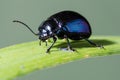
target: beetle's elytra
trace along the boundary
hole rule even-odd
[[[97,47],[103,48],[103,46],[102,45],[98,45],[95,43],[87,39],[91,36],[92,31],[91,33],[91,28],[89,23],[86,18],[79,14],[79,13],[72,11],[64,11],[57,13],[51,16],[40,25],[38,29],[39,33],[35,33],[32,29],[31,30],[29,26],[22,22],[17,20],[12,21],[15,22],[17,22],[22,24],[26,26],[33,34],[39,36],[40,42],[41,45],[41,41],[46,42],[46,44],[47,44],[46,40],[50,38],[53,38],[53,42],[49,48],[48,48],[46,52],[48,53],[54,44],[57,40],[57,38],[59,39],[63,39],[65,38],[67,42],[68,46],[66,49],[66,50],[70,50],[74,51],[74,50],[71,46],[69,40],[69,39],[74,40],[79,40],[83,39],[90,43],[91,44]]]

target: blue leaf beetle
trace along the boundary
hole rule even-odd
[[[38,29],[39,33],[35,33],[29,26],[22,22],[17,20],[12,21],[14,22],[17,22],[22,24],[26,26],[33,34],[39,36],[40,41],[40,45],[41,45],[41,41],[44,42],[46,42],[46,46],[47,44],[46,40],[50,38],[53,38],[53,42],[49,48],[47,49],[46,53],[50,52],[50,50],[53,46],[56,41],[57,41],[57,36],[59,39],[63,39],[65,38],[67,42],[68,47],[65,49],[68,50],[75,51],[72,47],[69,41],[69,39],[74,40],[81,40],[83,39],[90,43],[90,44],[96,46],[96,47],[105,48],[101,45],[97,45],[97,44],[93,42],[88,39],[91,35],[92,32],[91,29],[90,25],[86,18],[84,17],[80,14],[76,12],[72,11],[61,11],[61,12],[54,14],[51,16],[45,21],[40,25]]]

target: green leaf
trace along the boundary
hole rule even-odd
[[[15,77],[23,75],[33,71],[42,69],[55,66],[69,62],[76,60],[83,59],[91,57],[99,56],[103,56],[115,54],[120,54],[120,37],[110,36],[95,36],[97,37],[92,37],[91,40],[98,44],[100,44],[104,45],[105,49],[101,49],[91,46],[90,44],[83,40],[79,41],[70,41],[72,46],[76,51],[77,52],[61,51],[58,49],[61,47],[66,47],[67,44],[66,44],[65,40],[58,40],[52,49],[51,48],[50,54],[45,53],[47,48],[43,42],[41,46],[39,46],[39,41],[25,42],[27,43],[18,44],[14,45],[4,48],[0,49],[0,79],[2,80],[6,80],[15,78]],[[53,42],[48,42],[48,45],[49,45]]]

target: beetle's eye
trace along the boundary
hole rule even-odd
[[[47,31],[43,29],[42,32],[41,38],[42,37],[47,36]]]
[[[47,32],[47,31],[43,29],[42,32],[42,34],[46,34]]]
[[[46,33],[46,30],[43,29],[43,33]]]

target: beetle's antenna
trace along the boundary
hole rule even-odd
[[[28,28],[33,34],[37,36],[38,35],[40,34],[34,32],[29,26],[22,22],[17,20],[12,21],[14,22],[21,23],[22,24]]]

